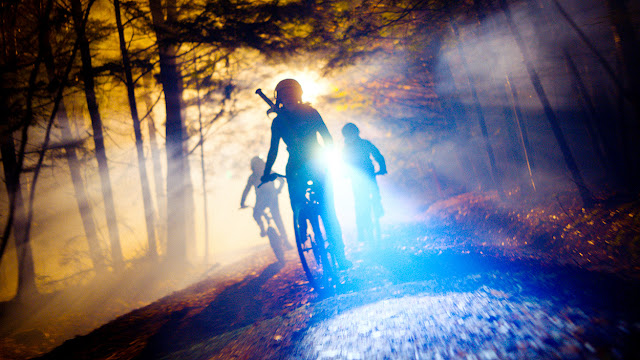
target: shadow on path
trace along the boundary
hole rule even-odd
[[[170,315],[168,320],[148,341],[146,346],[136,359],[143,360],[157,359],[174,352],[189,348],[191,344],[198,344],[209,338],[247,326],[255,322],[263,315],[262,308],[262,302],[255,297],[260,294],[261,288],[266,282],[280,271],[283,267],[278,263],[273,263],[265,268],[258,277],[248,277],[241,281],[226,288],[208,306],[195,316],[191,317],[186,316],[192,308],[187,307]],[[209,349],[211,354],[224,347],[225,343],[219,343],[215,347],[220,349]]]

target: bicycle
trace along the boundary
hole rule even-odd
[[[319,291],[328,291],[335,288],[340,282],[337,269],[337,262],[335,257],[332,253],[332,247],[327,233],[325,229],[322,213],[322,203],[320,197],[316,195],[314,182],[310,181],[307,184],[304,204],[302,204],[298,213],[294,215],[294,230],[296,241],[296,245],[303,269],[312,287]],[[287,176],[275,173],[271,174],[277,177],[285,178]]]
[[[375,179],[371,179],[367,176],[361,176],[354,173],[351,178],[353,189],[356,212],[356,220],[358,235],[358,239],[365,244],[372,250],[381,248],[382,242],[380,222],[380,218],[383,214],[383,210],[379,193],[378,186]],[[384,175],[382,173],[376,172],[374,176]]]
[[[381,238],[380,218],[382,215],[382,206],[380,201],[379,191],[376,184],[371,185],[376,187],[372,189],[372,193],[368,199],[369,203],[367,207],[369,210],[369,215],[371,219],[371,233],[372,247],[376,249],[380,249],[382,241]],[[384,175],[377,171],[374,176]]]
[[[269,240],[270,245],[277,259],[281,263],[285,263],[285,258],[282,237],[276,229],[275,222],[271,213],[269,209],[265,207],[260,215],[260,219],[264,218],[265,222],[267,225],[266,234]],[[245,206],[244,208],[250,208]]]

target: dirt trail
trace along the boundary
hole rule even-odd
[[[350,255],[356,265],[345,274],[349,285],[338,295],[324,299],[309,291],[294,252],[288,252],[289,261],[283,268],[273,263],[259,265],[259,269],[238,282],[230,283],[209,300],[197,303],[192,299],[204,296],[211,284],[206,281],[126,316],[97,330],[90,335],[72,340],[43,358],[88,359],[116,358],[121,359],[336,359],[433,358],[517,359],[526,358],[628,358],[640,355],[637,347],[640,330],[639,316],[635,311],[639,285],[612,275],[588,272],[563,266],[554,267],[523,261],[514,262],[457,248],[423,248],[418,252],[405,247],[391,246],[384,251],[367,253],[356,249]]]
[[[205,280],[144,307],[120,317],[85,336],[76,337],[40,358],[45,359],[415,359],[492,359],[559,358],[593,359],[608,358],[640,358],[640,319],[636,305],[640,297],[640,284],[613,274],[597,273],[566,266],[547,265],[531,260],[511,260],[503,257],[487,255],[486,249],[472,248],[465,245],[454,246],[440,234],[436,242],[431,236],[424,236],[425,228],[388,235],[385,249],[377,252],[369,251],[356,244],[347,244],[354,267],[345,273],[346,284],[339,294],[324,298],[309,289],[294,250],[287,253],[288,262],[283,266],[276,265],[274,255],[266,251],[226,276],[213,274]]]

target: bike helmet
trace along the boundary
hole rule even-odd
[[[254,156],[251,160],[250,165],[253,172],[260,172],[264,170],[265,164],[265,163],[262,158],[258,156]]]
[[[275,89],[275,96],[277,100],[280,98],[280,94],[285,91],[294,91],[298,97],[301,97],[303,92],[301,86],[296,80],[292,79],[284,79],[278,83]]]
[[[342,131],[343,136],[346,138],[353,138],[358,137],[360,132],[358,128],[355,124],[351,123],[347,123],[347,124],[343,126]]]

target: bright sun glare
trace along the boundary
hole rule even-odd
[[[327,94],[330,90],[329,81],[321,77],[314,71],[299,72],[294,72],[285,74],[279,77],[279,79],[291,78],[297,80],[300,84],[303,90],[302,99],[304,102],[308,102],[314,104],[317,100],[320,97]]]

